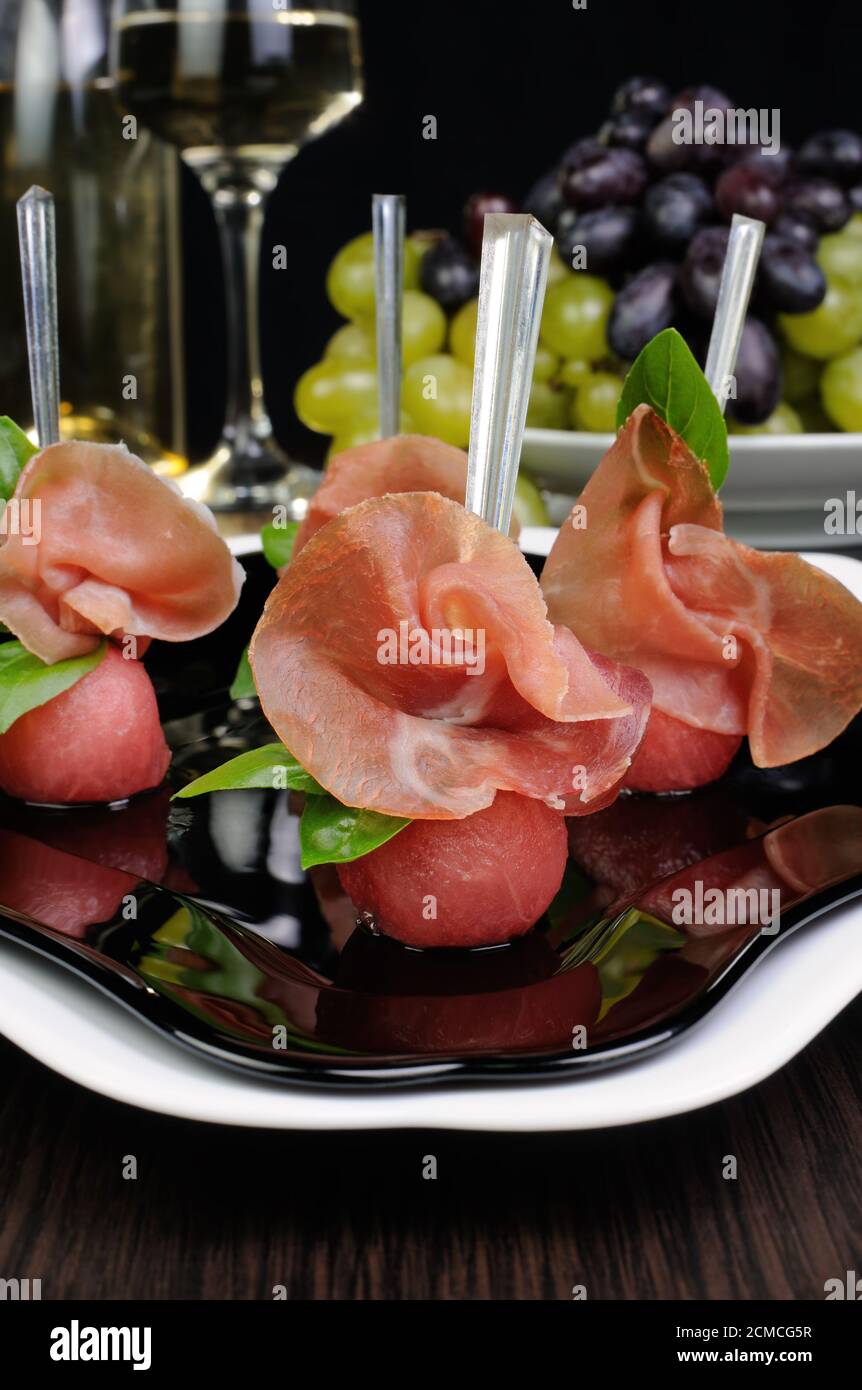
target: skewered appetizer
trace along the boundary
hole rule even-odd
[[[243,576],[207,509],[187,499],[122,446],[64,443],[35,452],[20,432],[6,421],[3,438],[13,441],[20,468],[7,502],[0,554],[0,618],[13,639],[0,643],[0,787],[11,796],[39,803],[112,802],[160,784],[170,761],[150,677],[140,659],[151,640],[186,641],[216,629],[236,607]]]
[[[567,853],[562,811],[577,815],[612,801],[642,736],[648,707],[648,684],[639,673],[590,655],[570,632],[550,625],[537,581],[515,543],[434,491],[374,497],[339,514],[302,547],[273,592],[251,642],[250,661],[264,711],[277,734],[312,779],[340,803],[399,821],[402,832],[392,843],[394,896],[384,918],[400,939],[428,945],[429,925],[435,944],[479,945],[525,931],[540,916],[559,886]],[[380,911],[374,888],[359,884],[358,867],[346,871],[361,907]],[[340,471],[363,468],[363,452],[343,456]],[[382,871],[386,847],[363,863],[373,875]],[[393,453],[404,445],[386,441],[377,449]]]
[[[585,488],[571,517],[562,527],[542,573],[542,588],[552,620],[566,624],[589,646],[640,668],[651,681],[652,707],[646,737],[625,780],[628,787],[645,792],[690,789],[715,780],[724,772],[747,735],[754,764],[768,768],[796,761],[825,747],[843,730],[862,704],[862,607],[840,583],[793,554],[762,553],[724,536],[721,509],[706,467],[648,405],[634,411]]]

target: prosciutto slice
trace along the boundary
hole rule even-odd
[[[537,582],[515,544],[437,492],[416,492],[370,499],[336,516],[301,548],[270,596],[251,643],[250,659],[264,711],[281,739],[314,777],[343,803],[410,818],[461,819],[490,805],[499,789],[539,798],[573,815],[595,809],[611,800],[641,740],[649,708],[649,684],[641,674],[589,654],[569,631],[551,626]]]
[[[372,497],[413,491],[434,491],[457,502],[464,502],[467,476],[467,455],[462,451],[431,437],[405,435],[348,449],[334,457],[328,466],[321,485],[311,501],[308,512],[298,531],[293,552],[294,556],[320,527],[344,510]],[[519,529],[516,521],[509,532],[516,537]]]
[[[667,745],[669,721],[724,737],[731,754],[737,738],[747,734],[755,764],[766,768],[805,757],[832,742],[862,705],[862,606],[842,585],[796,555],[760,553],[723,535],[722,511],[704,466],[648,406],[638,406],[588,483],[569,521],[561,528],[540,580],[552,621],[568,626],[582,642],[614,659],[633,664],[646,673],[653,687],[653,708],[660,714],[655,736]]]
[[[30,460],[19,477],[14,496],[19,516],[39,517],[31,536],[9,527],[0,548],[0,618],[31,652],[50,664],[92,650],[103,635],[126,635],[182,642],[214,630],[236,606],[244,573],[217,532],[214,517],[204,506],[183,497],[176,486],[160,478],[123,446],[63,442],[46,448]]]

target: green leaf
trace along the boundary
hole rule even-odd
[[[7,416],[0,416],[0,499],[7,501],[12,497],[21,471],[26,463],[38,450],[20,428]]]
[[[266,559],[275,569],[281,568],[290,562],[299,526],[299,522],[289,522],[283,526],[277,526],[272,523],[265,524],[261,532],[261,540],[263,552]]]
[[[303,868],[325,863],[342,863],[357,859],[386,842],[411,822],[407,819],[386,816],[373,811],[345,806],[321,787],[282,744],[274,743],[242,754],[185,786],[175,794],[174,799],[191,797],[212,792],[236,789],[286,787],[305,792],[307,797],[300,821],[301,862]]]
[[[230,698],[234,700],[258,697],[248,657],[248,646],[242,653],[234,679],[229,691]]]
[[[17,640],[0,643],[0,734],[5,733],[18,719],[31,710],[45,704],[68,689],[97,666],[105,654],[108,645],[103,642],[92,652],[48,665],[31,653]]]
[[[713,487],[717,492],[725,478],[729,464],[727,429],[719,406],[701,370],[680,334],[675,329],[666,329],[652,339],[638,356],[625,379],[617,413],[617,427],[621,426],[639,404],[646,403],[682,437],[694,454],[707,465]]]
[[[324,863],[343,863],[358,859],[386,842],[411,822],[407,819],[388,816],[370,810],[347,807],[328,794],[307,799],[300,822],[301,865],[305,869]]]
[[[305,770],[281,743],[273,743],[241,754],[191,782],[176,793],[174,799],[185,798],[218,791],[253,788],[280,789],[288,788],[321,795],[324,789]]]

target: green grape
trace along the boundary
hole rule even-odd
[[[369,361],[374,359],[376,349],[374,335],[370,333],[364,324],[354,323],[346,323],[337,330],[327,344],[324,355],[324,359],[353,360]]]
[[[326,280],[327,293],[333,306],[346,318],[350,319],[373,313],[375,301],[373,234],[369,232],[351,240],[339,251],[329,267]],[[404,289],[418,289],[422,253],[416,243],[408,238],[404,247]]]
[[[549,524],[549,516],[542,496],[537,486],[529,476],[521,472],[517,478],[513,509],[514,516],[521,526],[543,526]]]
[[[576,275],[568,276],[550,288],[546,296],[540,331],[543,343],[563,358],[584,358],[594,363],[608,352],[606,326],[615,295],[606,281],[581,272]]]
[[[834,278],[827,281],[827,293],[822,303],[815,310],[801,314],[782,314],[778,316],[780,325],[789,344],[802,354],[822,360],[828,359],[841,355],[857,344],[862,336],[862,295],[844,280]]]
[[[558,254],[552,252],[549,261],[547,287],[550,288],[551,286],[569,278],[571,272],[569,267]]]
[[[828,417],[845,432],[862,432],[862,347],[830,361],[824,371],[821,383],[821,401]]]
[[[565,429],[567,425],[568,403],[566,392],[545,382],[534,380],[531,388],[526,419],[526,424],[528,428]]]
[[[472,368],[474,364],[475,354],[475,344],[478,310],[478,299],[472,299],[461,306],[452,319],[449,330],[449,349],[453,356]],[[540,342],[537,349],[533,380],[548,381],[554,374],[559,362],[558,356]]]
[[[540,342],[537,347],[533,376],[533,382],[548,382],[556,375],[561,360]]]
[[[785,345],[782,352],[782,372],[784,397],[792,404],[805,399],[817,391],[822,368],[820,363],[811,358],[802,355]]]
[[[475,344],[478,310],[478,298],[467,301],[457,312],[451,322],[449,334],[449,349],[455,358],[472,368],[475,356]]]
[[[462,448],[466,448],[469,438],[472,395],[472,371],[463,363],[448,355],[436,354],[421,359],[409,366],[404,374],[402,390],[402,402],[412,419],[416,430]]]
[[[423,357],[435,354],[443,348],[446,338],[448,323],[443,309],[430,295],[414,290],[405,291],[402,325],[402,357],[404,365],[408,366]]]
[[[858,239],[862,238],[862,212],[855,212],[846,225],[841,229],[843,235],[852,237]]]
[[[316,432],[327,434],[336,433],[355,418],[372,416],[377,411],[377,388],[376,365],[372,362],[332,358],[323,360],[304,373],[297,384],[294,400],[296,412],[302,423]]]
[[[590,363],[582,359],[569,359],[563,363],[559,373],[559,380],[562,384],[576,389],[585,383],[591,373]]]
[[[431,247],[437,244],[439,240],[447,235],[445,231],[439,231],[433,230],[421,230],[409,235],[406,239],[406,243],[412,247],[420,263],[424,256]]]
[[[796,434],[804,432],[803,423],[797,411],[785,401],[780,401],[773,412],[763,421],[755,425],[744,425],[732,419],[728,421],[728,433],[742,435],[775,435]]]
[[[404,366],[436,351],[444,344],[447,328],[446,315],[434,299],[418,291],[410,290],[404,292],[402,320],[402,359]],[[337,330],[326,347],[325,359],[373,360],[376,354],[376,326],[374,316],[362,316]]]
[[[577,391],[572,408],[572,422],[575,429],[584,431],[606,433],[615,431],[617,406],[621,395],[623,383],[620,377],[604,372],[598,372],[591,375]]]
[[[347,449],[380,440],[380,432],[377,414],[355,418],[340,432],[333,437],[326,458],[327,465],[334,456]],[[412,420],[405,412],[401,412],[399,433],[406,434],[413,432]]]
[[[342,432],[333,436],[326,457],[327,466],[333,457],[347,449],[376,441],[380,438],[379,427],[376,418],[367,417],[356,420],[352,427],[348,427]]]
[[[862,237],[843,232],[824,236],[820,240],[816,255],[816,260],[826,275],[828,280],[839,280],[847,283],[858,292],[862,287]]]

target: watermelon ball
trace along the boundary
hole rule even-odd
[[[340,881],[359,912],[371,912],[380,931],[412,947],[481,947],[504,943],[527,932],[546,910],[560,886],[567,857],[567,836],[563,815],[542,802],[513,793],[499,791],[491,806],[461,820],[416,820],[382,846],[356,861],[338,866]]]
[[[0,739],[0,786],[8,795],[26,801],[49,804],[119,801],[162,783],[171,758],[161,727],[154,690],[146,669],[138,661],[125,659],[117,648],[110,645],[104,657],[93,670],[60,695],[20,717]]]
[[[716,780],[726,771],[741,745],[741,736],[724,734],[690,726],[653,708],[645,735],[622,784],[631,790],[650,793],[690,790],[703,786]]]

